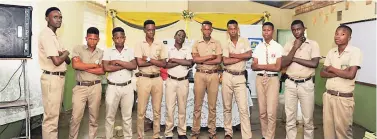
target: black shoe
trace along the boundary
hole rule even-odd
[[[199,139],[199,134],[192,134],[191,137],[191,139]]]
[[[188,139],[186,135],[178,135],[178,139]]]
[[[164,139],[174,139],[171,137],[167,137]]]
[[[229,135],[227,135],[223,138],[226,139],[231,139],[233,138]]]

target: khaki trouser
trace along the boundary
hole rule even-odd
[[[262,84],[264,77],[256,75],[256,89],[258,97],[259,114],[259,118],[261,123],[261,126],[262,136],[267,139],[274,139],[275,137],[276,122],[277,116],[278,97],[279,95],[279,79],[277,76],[273,77],[265,77],[269,79],[268,80],[266,84]]]
[[[113,137],[113,133],[115,118],[118,109],[120,104],[121,109],[123,132],[124,139],[131,139],[132,137],[132,109],[134,101],[134,92],[133,88],[131,84],[130,84],[126,86],[122,86],[108,85],[106,92],[106,120],[105,125],[106,135],[106,139],[110,139]]]
[[[163,82],[161,77],[152,78],[144,77],[139,77],[137,83],[137,93],[138,97],[137,112],[137,126],[138,138],[144,138],[144,121],[146,110],[147,104],[149,100],[149,97],[152,96],[153,121],[153,138],[159,138],[160,136],[160,126],[161,114],[160,116],[161,110],[161,104],[163,92]]]
[[[287,118],[286,127],[286,134],[287,132],[286,138],[289,139],[296,139],[297,131],[296,123],[297,115],[297,102],[300,101],[301,108],[303,116],[304,126],[304,139],[313,139],[314,137],[313,113],[314,109],[314,84],[312,80],[309,80],[303,83],[296,83],[288,79],[285,82],[285,110]]]
[[[243,139],[250,139],[252,138],[252,134],[250,124],[250,120],[248,110],[248,98],[246,84],[246,80],[244,76],[245,75],[233,75],[227,72],[223,72],[222,89],[222,95],[224,111],[224,123],[225,135],[228,135],[233,136],[232,123],[231,125],[232,119],[232,113],[233,95],[234,95],[239,109],[239,113],[241,122],[241,134]]]
[[[168,78],[166,81],[166,91],[165,96],[166,102],[167,116],[165,134],[166,137],[173,137],[173,133],[172,131],[174,128],[174,117],[175,109],[178,101],[178,125],[177,127],[178,135],[186,135],[186,112],[187,98],[189,90],[189,83],[188,79],[179,81],[177,80]]]
[[[215,136],[216,132],[216,105],[218,93],[219,81],[219,74],[215,73],[211,74],[202,73],[200,72],[196,72],[194,79],[195,80],[194,85],[194,111],[193,120],[192,135],[195,136],[199,135],[200,131],[201,117],[201,112],[203,101],[205,94],[206,91],[207,93],[208,105],[208,112],[209,110],[208,119],[208,131],[210,135],[208,136]]]
[[[323,95],[323,122],[324,138],[327,139],[353,139],[353,134],[352,127],[353,119],[354,105],[355,105],[353,97],[347,97],[349,98],[344,97],[334,96],[329,94],[325,92]]]
[[[53,75],[43,74],[42,72],[41,79],[41,83],[42,95],[44,111],[43,117],[42,128],[42,135],[43,139],[57,139],[58,137],[58,124],[60,111],[63,95],[64,90],[65,78],[64,76]]]
[[[102,87],[100,83],[99,83],[92,86],[81,86],[77,85],[73,88],[72,103],[72,116],[70,122],[70,127],[69,138],[72,139],[77,139],[78,134],[81,121],[84,114],[85,107],[88,102],[89,116],[89,133],[88,138],[91,139],[95,139],[96,137],[98,125],[98,120],[97,120],[99,112],[99,108],[101,103],[101,97]]]

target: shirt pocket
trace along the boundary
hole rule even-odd
[[[299,51],[297,59],[298,58],[299,58],[307,60],[311,60],[311,55],[312,49],[310,48],[303,48],[300,50],[299,48],[298,52]]]
[[[153,57],[157,59],[157,60],[161,59],[161,55],[162,49],[160,48],[156,48],[154,52],[154,53]]]
[[[344,53],[342,57],[341,55],[340,63],[340,67],[342,71],[343,70],[349,67],[350,65],[350,61],[351,57],[350,57],[349,53]]]

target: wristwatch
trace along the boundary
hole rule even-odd
[[[147,57],[146,62],[148,62],[149,63],[151,59],[150,57]]]

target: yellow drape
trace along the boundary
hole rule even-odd
[[[145,20],[149,19],[154,20],[156,24],[156,28],[162,28],[170,25],[180,20],[185,20],[186,22],[185,29],[188,34],[188,38],[190,35],[190,31],[189,22],[193,21],[189,19],[184,19],[181,13],[176,13],[154,12],[116,12],[116,18],[131,26],[141,29]],[[240,14],[218,13],[195,13],[193,19],[195,21],[200,23],[206,20],[211,21],[215,29],[226,30],[227,28],[227,22],[232,19],[236,20],[240,24],[253,24],[257,23],[265,18],[263,13],[257,14]],[[112,47],[112,36],[111,32],[113,28],[113,22],[111,14],[108,14],[106,20],[107,24],[106,39],[106,43],[107,47]]]
[[[232,19],[237,21],[239,25],[240,24],[254,24],[263,19],[264,17],[263,13],[259,14],[237,14],[219,13],[196,13],[193,19],[198,22],[200,23],[206,20],[211,21],[213,25],[212,24],[213,27],[218,29],[225,30],[227,29],[227,22]]]
[[[143,27],[143,25],[144,21],[150,19],[155,21],[156,25],[156,27],[162,26],[176,22],[182,19],[182,15],[179,13],[171,13],[153,12],[118,12],[117,15],[117,17],[131,24]]]
[[[106,17],[106,46],[108,47],[112,47],[112,41],[113,43],[112,38],[112,34],[113,24],[112,17],[109,13]]]

